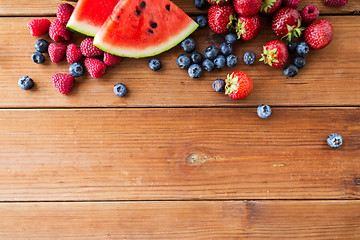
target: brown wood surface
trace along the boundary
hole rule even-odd
[[[37,239],[41,240],[58,239],[196,239],[333,239],[359,240],[360,232],[360,201],[251,201],[247,202],[235,201],[211,202],[207,201],[191,202],[172,202],[162,201],[160,202],[140,202],[54,203],[6,203],[0,204],[0,239]]]

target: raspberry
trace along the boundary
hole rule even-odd
[[[69,20],[74,9],[75,8],[71,5],[67,3],[62,3],[64,4],[60,4],[57,8],[57,17],[60,21],[61,23],[66,24]]]
[[[114,55],[113,55],[109,53],[104,52],[104,56],[103,61],[105,64],[105,65],[110,66],[116,65],[118,63],[122,61],[122,57]]]
[[[47,19],[31,19],[27,24],[27,26],[30,30],[30,34],[33,36],[41,36],[48,32],[51,22]]]
[[[58,43],[61,42],[65,41],[69,41],[71,37],[70,33],[66,28],[65,24],[61,23],[59,19],[56,19],[52,21],[49,29],[49,35],[51,39]]]
[[[324,4],[330,6],[338,6],[336,7],[345,6],[348,2],[348,0],[323,0]]]
[[[90,75],[94,78],[98,78],[102,77],[105,73],[106,69],[106,65],[104,63],[97,59],[93,58],[86,58],[84,62],[84,64]]]
[[[69,74],[63,74],[59,73],[52,76],[52,81],[54,85],[54,87],[58,89],[58,91],[62,94],[68,94],[71,90],[73,86],[75,79],[74,77]]]
[[[57,63],[61,61],[64,58],[66,50],[66,46],[64,45],[52,43],[51,42],[48,48],[48,52],[50,57],[50,59],[53,63]]]
[[[90,38],[85,38],[81,43],[80,48],[83,55],[87,57],[93,57],[101,55],[104,52],[98,48],[97,47],[93,45],[93,38],[88,37]]]
[[[291,8],[295,9],[299,6],[297,5],[302,1],[300,0],[283,0],[283,6],[291,7]]]
[[[80,49],[74,44],[69,44],[67,47],[66,52],[66,56],[67,62],[71,64],[79,61],[82,57],[83,56]]]
[[[309,25],[314,22],[319,15],[320,12],[318,7],[317,7],[313,5],[307,5],[302,9],[301,13],[302,19],[302,24],[305,25]]]

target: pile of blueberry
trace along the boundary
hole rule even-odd
[[[296,54],[298,55],[293,59],[293,63],[285,67],[283,71],[284,75],[288,77],[295,77],[298,73],[299,69],[301,69],[305,67],[306,63],[306,61],[304,57],[309,53],[310,48],[306,42],[302,42],[296,43],[295,41],[287,42],[287,46],[289,54],[297,53]]]

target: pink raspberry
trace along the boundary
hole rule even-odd
[[[67,62],[71,64],[79,61],[82,57],[83,56],[80,49],[74,44],[69,44],[67,47],[66,52],[66,56]]]
[[[52,81],[54,85],[54,86],[60,93],[65,95],[69,93],[71,90],[74,84],[75,78],[69,74],[63,74],[59,73],[52,76]]]
[[[95,57],[100,55],[104,52],[102,50],[93,45],[93,38],[89,37],[90,38],[86,38],[81,42],[80,47],[82,54],[87,57]]]
[[[330,6],[337,6],[335,7],[345,6],[348,2],[348,0],[323,0],[324,4]]]
[[[50,43],[48,49],[48,53],[50,57],[51,62],[56,63],[60,62],[64,57],[66,52],[66,46],[64,45],[52,43]]]
[[[302,1],[300,0],[283,0],[283,5],[289,7],[296,9],[298,6],[298,4]]]
[[[47,19],[31,19],[27,24],[27,26],[30,30],[30,34],[33,36],[41,36],[48,32],[51,22]]]
[[[51,39],[58,43],[61,42],[65,41],[69,41],[71,37],[70,31],[67,30],[65,25],[62,23],[61,23],[59,19],[56,19],[52,21],[49,29],[49,35]]]
[[[302,19],[302,25],[306,25],[305,26],[309,25],[315,21],[319,15],[320,12],[318,7],[317,7],[313,5],[307,5],[302,9],[301,13]]]
[[[122,61],[122,57],[121,56],[117,56],[106,52],[104,52],[104,56],[103,61],[105,64],[105,65],[110,66],[116,65],[118,63]]]
[[[106,65],[101,61],[97,59],[93,58],[86,58],[84,62],[84,64],[90,75],[94,78],[98,78],[102,77],[105,73],[106,69]]]
[[[71,5],[67,3],[62,3],[64,4],[60,4],[57,8],[57,17],[60,21],[61,23],[66,24],[69,20],[74,9],[75,8]]]

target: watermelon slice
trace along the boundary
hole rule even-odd
[[[75,8],[67,25],[67,27],[77,32],[90,36],[94,36],[99,31],[101,27],[108,17],[112,12],[114,8],[119,1],[120,0],[79,0],[77,3]]]
[[[106,52],[125,57],[132,57],[137,58],[151,56],[158,54],[172,48],[197,29],[198,25],[191,18],[172,2],[168,0],[120,0],[113,11],[94,38],[94,45]]]

